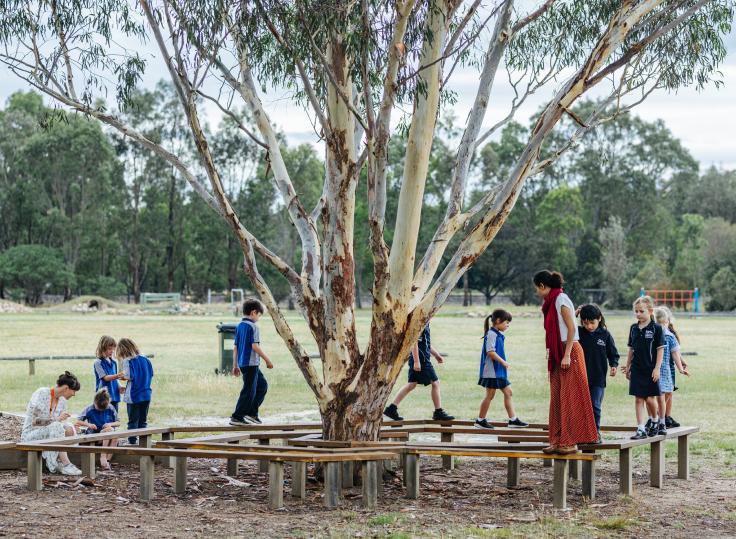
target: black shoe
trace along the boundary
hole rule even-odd
[[[253,424],[262,424],[262,422],[258,415],[246,415],[245,417],[246,421],[250,421]]]
[[[597,438],[595,442],[592,443],[597,444],[601,444],[603,440],[602,441],[602,437],[600,431],[598,431]]]
[[[680,423],[675,420],[670,416],[666,416],[665,421],[665,426],[668,428],[675,428],[680,427]]]
[[[664,423],[659,423],[657,429],[657,435],[662,435],[666,436],[667,435],[667,431],[666,427]]]
[[[649,427],[648,427],[646,432],[648,437],[652,437],[657,436],[658,430],[658,422],[650,421]]]
[[[482,419],[476,419],[474,423],[475,428],[489,429],[493,429],[495,427],[487,421],[488,420],[484,418]]]
[[[434,411],[432,419],[435,420],[446,421],[450,421],[455,419],[454,416],[451,416],[446,413],[442,408],[439,408]]]
[[[635,440],[639,440],[646,439],[648,436],[646,431],[641,429],[637,429],[636,433],[632,436],[631,437],[630,439]]]
[[[520,428],[527,427],[530,425],[529,424],[522,421],[517,417],[516,419],[512,420],[508,420],[508,424],[507,424],[509,428]]]
[[[398,409],[396,405],[392,403],[388,406],[384,410],[383,414],[389,418],[396,421],[402,421],[404,418],[398,414]]]
[[[231,417],[229,424],[233,426],[241,426],[250,425],[251,423],[246,420],[247,419]]]

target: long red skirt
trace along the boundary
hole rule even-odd
[[[549,445],[570,446],[579,443],[590,443],[596,441],[598,436],[588,386],[584,355],[582,348],[578,342],[574,342],[571,354],[571,365],[565,370],[556,365],[550,375]]]

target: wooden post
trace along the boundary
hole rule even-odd
[[[416,454],[406,453],[405,468],[404,472],[406,476],[406,482],[407,498],[412,499],[417,499],[419,492],[419,455]]]
[[[651,449],[650,452],[650,484],[652,487],[661,488],[663,484],[664,466],[664,445],[663,441],[657,441],[650,444]]]
[[[454,470],[454,461],[452,455],[443,455],[442,458],[443,468],[446,470]],[[441,433],[441,442],[446,443],[452,443],[454,440],[454,433]]]
[[[568,475],[568,470],[567,470],[569,461],[566,459],[554,459],[553,506],[557,509],[566,509],[566,499]]]
[[[326,462],[324,465],[324,505],[328,508],[336,508],[340,502],[340,489],[339,478],[340,462]]]
[[[139,447],[144,448],[151,448],[152,446],[152,436],[150,435],[143,435],[138,437],[138,443]]]
[[[354,463],[351,461],[342,462],[342,469],[341,473],[342,477],[342,488],[352,488],[354,485],[354,481],[353,477],[354,471]]]
[[[573,480],[579,480],[581,476],[580,465],[582,461],[574,460],[569,460],[568,463],[569,474],[569,478]]]
[[[269,461],[269,508],[273,510],[279,509],[284,506],[283,499],[283,485],[284,477],[283,462],[279,461]]]
[[[596,472],[595,460],[582,461],[582,480],[583,496],[587,497],[591,500],[595,498],[596,492],[595,488]]]
[[[384,491],[384,483],[383,478],[384,466],[387,461],[383,460],[377,461],[376,470],[377,492],[377,497],[383,497]]]
[[[553,465],[553,459],[543,459],[543,466],[546,467],[552,467]]]
[[[90,479],[94,479],[96,477],[95,458],[96,454],[91,452],[89,453],[80,453],[81,461],[82,475]]]
[[[174,458],[175,462],[175,485],[174,490],[176,494],[184,494],[186,490],[187,474],[187,457],[180,456]]]
[[[43,487],[42,478],[43,460],[41,451],[27,451],[27,489],[31,491],[41,491]]]
[[[689,435],[685,435],[678,438],[678,478],[680,479],[689,480]]]
[[[519,458],[508,458],[507,471],[507,487],[517,487],[519,484]]]
[[[259,472],[264,473],[269,472],[269,461],[265,460],[259,460]],[[266,446],[270,445],[270,439],[258,439],[258,445]]]
[[[140,497],[141,501],[149,501],[153,498],[154,492],[154,458],[151,456],[140,456]]]
[[[373,509],[376,507],[378,490],[377,471],[377,461],[363,461],[361,469],[362,479],[362,498],[363,506],[369,509]]]
[[[230,458],[226,460],[227,466],[227,470],[226,475],[232,477],[238,476],[239,468],[239,462],[237,458]],[[231,441],[230,444],[238,444],[238,441]]]
[[[171,469],[175,468],[175,457],[165,456],[161,456],[163,457],[158,457],[160,463],[164,466]],[[161,435],[162,441],[169,441],[174,438],[174,434],[170,432],[166,432]]]
[[[29,375],[31,376],[35,375],[35,360],[31,359],[30,361],[29,359]]]
[[[632,463],[632,453],[631,448],[621,448],[619,454],[619,464],[620,486],[620,493],[626,495],[631,496],[633,492]]]
[[[302,499],[306,498],[306,462],[292,462],[292,479],[291,492],[292,496]]]

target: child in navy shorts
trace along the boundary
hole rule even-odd
[[[501,390],[504,396],[504,404],[508,417],[507,427],[527,427],[528,424],[520,420],[515,413],[512,398],[512,392],[508,378],[508,370],[509,366],[505,351],[505,337],[504,333],[508,328],[512,319],[512,314],[502,309],[496,309],[485,319],[484,328],[483,346],[480,359],[480,369],[478,385],[485,387],[485,396],[481,403],[478,417],[475,421],[475,427],[479,428],[492,429],[493,425],[487,421],[486,416],[496,390]]]
[[[648,296],[640,296],[633,305],[637,323],[632,325],[629,332],[627,365],[625,371],[626,376],[629,381],[629,394],[635,397],[635,404],[637,423],[637,432],[631,439],[643,439],[649,436],[656,436],[660,429],[659,424],[657,399],[660,395],[659,380],[665,345],[664,333],[662,327],[653,320],[654,301]],[[646,411],[650,412],[649,417],[645,423]]]
[[[110,432],[120,425],[118,417],[117,411],[112,405],[110,396],[106,388],[102,388],[96,392],[93,404],[89,406],[80,414],[78,419],[87,422],[87,434],[92,434]],[[102,468],[106,470],[110,470],[110,466],[108,461],[112,458],[112,454],[103,454],[100,454],[100,463]],[[103,446],[117,446],[117,439],[101,441]]]
[[[431,384],[431,397],[435,408],[432,419],[448,421],[455,419],[442,409],[441,404],[439,381],[438,377],[431,362],[431,356],[435,357],[438,363],[443,363],[443,357],[431,345],[429,323],[427,323],[418,342],[413,348],[408,360],[409,365],[408,382],[399,392],[393,402],[384,411],[384,415],[393,420],[399,421],[403,420],[398,411],[398,406],[403,399],[420,384],[426,386]]]

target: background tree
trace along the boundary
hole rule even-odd
[[[74,285],[74,275],[64,260],[59,250],[39,245],[19,245],[6,250],[0,257],[0,278],[7,287],[19,287],[24,291],[26,304],[35,305],[40,303],[41,295],[48,290],[66,290]]]

